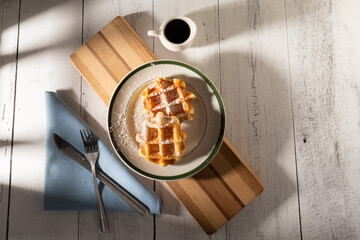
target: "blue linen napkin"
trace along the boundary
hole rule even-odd
[[[52,141],[51,134],[56,133],[84,154],[84,149],[79,130],[89,127],[84,122],[77,117],[59,97],[55,92],[45,92],[46,112],[46,160],[45,173],[44,196],[44,210],[89,210],[96,209],[96,201],[91,173],[63,154]],[[145,204],[153,214],[160,214],[160,200],[153,190],[148,189],[139,179],[134,177],[123,163],[112,152],[99,138],[98,142],[100,151],[98,162],[98,166],[110,177],[134,196]],[[102,183],[98,179],[99,188],[103,201],[105,210],[115,211],[130,212],[134,210]]]

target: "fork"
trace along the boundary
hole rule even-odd
[[[99,191],[96,178],[96,170],[95,166],[97,159],[98,161],[99,154],[99,150],[97,141],[93,133],[90,129],[82,129],[84,130],[80,130],[80,132],[84,146],[85,150],[85,155],[88,162],[90,163],[91,167],[91,171],[93,176],[93,180],[94,188],[96,196],[97,204],[97,208],[99,213],[101,226],[101,230],[103,233],[107,230],[108,226],[102,200]]]

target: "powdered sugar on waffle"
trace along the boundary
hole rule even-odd
[[[142,91],[147,88],[152,88],[156,86],[155,76],[152,80],[147,82],[136,90],[126,104],[124,101],[115,104],[113,115],[114,114],[110,131],[112,131],[118,146],[122,146],[121,150],[128,159],[138,159],[138,152],[139,146],[144,143],[136,141],[136,134],[142,132],[143,122],[144,119],[149,118],[149,115],[143,113],[143,100],[141,96]],[[181,130],[189,134],[185,151],[182,155],[184,156],[189,153],[195,148],[202,137],[206,127],[206,114],[202,100],[195,100],[192,104],[197,113],[195,117],[192,121],[186,121],[182,123]],[[158,92],[149,93],[153,96],[170,91],[174,90],[176,86],[169,86],[168,89],[164,89],[158,88]],[[169,144],[171,143],[169,139],[162,139],[158,144]],[[178,113],[177,117],[187,119],[187,113]],[[179,103],[178,99],[174,99],[174,103],[169,103],[169,107]],[[196,93],[195,89],[190,86],[192,85],[187,85],[187,86],[191,92]],[[125,93],[121,89],[121,94]],[[166,114],[165,109],[162,110]],[[179,157],[176,154],[175,157]],[[158,100],[163,100],[162,98]]]
[[[174,78],[175,79],[168,79],[159,77],[156,80],[156,84],[152,88],[148,88],[143,91],[142,96],[144,100],[144,112],[149,114],[149,117],[154,117],[158,112],[162,112],[168,116],[175,116],[182,122],[188,119],[193,119],[194,110],[190,103],[190,102],[196,98],[194,94],[185,90],[186,85],[182,80]]]

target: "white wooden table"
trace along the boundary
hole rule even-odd
[[[122,1],[118,0],[0,0],[0,235],[0,239],[238,239],[360,239],[360,2],[355,0],[334,1],[244,0],[175,1],[157,0]],[[106,108],[69,61],[69,55],[117,15],[123,15],[159,58],[183,60],[199,68],[212,79],[220,91],[226,106],[227,121],[226,136],[262,180],[264,192],[216,233],[209,237],[200,228],[189,214],[162,183],[141,179],[157,192],[163,201],[163,215],[149,215],[143,218],[133,213],[108,213],[110,229],[106,235],[100,234],[96,211],[46,212],[42,210],[45,154],[45,121],[44,90],[56,90],[71,108],[75,111],[106,140]],[[163,48],[158,40],[146,36],[147,30],[159,27],[163,20],[176,15],[187,15],[197,22],[199,32],[193,47],[181,53],[173,53]]]

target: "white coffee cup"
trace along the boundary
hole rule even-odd
[[[158,30],[152,30],[148,31],[148,36],[159,37],[160,40],[164,47],[171,51],[178,52],[182,51],[190,47],[194,40],[196,35],[197,29],[196,25],[193,20],[187,17],[181,16],[176,16],[178,17],[173,17],[163,22]]]

